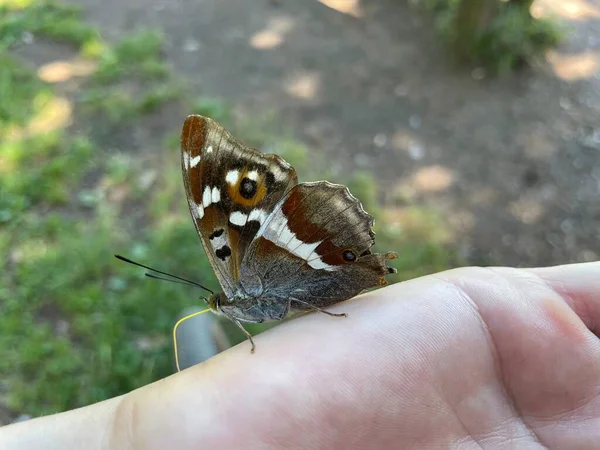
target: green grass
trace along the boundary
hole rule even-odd
[[[96,38],[97,34],[93,28],[81,21],[81,10],[77,7],[63,5],[53,1],[22,1],[11,0],[0,3],[0,48],[9,48],[20,44],[27,33],[37,36],[49,37],[56,41],[81,46]]]
[[[99,56],[99,67],[93,78],[96,84],[105,84],[117,81],[125,77],[135,76],[145,79],[162,79],[168,77],[170,73],[167,65],[161,58],[163,35],[154,30],[140,29],[125,37],[112,48],[107,49]]]
[[[20,261],[10,280],[3,280],[11,293],[9,300],[2,304],[2,324],[0,373],[9,374],[10,407],[17,410],[44,413],[71,408],[120,394],[170,374],[173,370],[170,332],[174,319],[183,308],[199,302],[191,291],[180,286],[143,279],[139,270],[129,268],[112,258],[111,251],[119,251],[179,273],[186,272],[182,267],[194,268],[187,275],[211,283],[210,277],[199,275],[211,273],[201,254],[196,237],[186,221],[174,221],[134,236],[118,231],[125,229],[109,205],[99,205],[94,223],[72,222],[58,215],[19,235],[19,244],[11,249],[20,255]]]
[[[8,126],[12,124],[17,125],[21,125],[29,118],[32,113],[32,105],[36,104],[36,99],[50,94],[50,89],[47,87],[38,79],[33,71],[25,67],[10,55],[0,51],[0,98],[3,99],[0,103],[0,138],[5,138]]]
[[[0,216],[8,217],[14,216],[24,208],[44,202],[48,204],[62,204],[69,200],[69,186],[77,183],[81,175],[79,169],[89,157],[91,152],[91,144],[83,137],[75,137],[68,141],[68,145],[63,145],[61,133],[49,133],[35,138],[27,138],[5,143],[2,147],[2,154],[6,164],[12,166],[14,170],[8,170],[0,179],[0,190],[7,193],[0,201]],[[15,167],[27,168],[16,172]],[[18,206],[11,210],[10,204]],[[57,179],[65,182],[57,183]]]
[[[182,100],[183,87],[163,62],[161,33],[139,29],[112,46],[100,40],[97,32],[82,22],[79,12],[48,1],[17,8],[14,4],[0,15],[0,30],[8,30],[0,54],[0,193],[0,252],[3,256],[0,269],[0,380],[3,387],[2,401],[16,413],[46,414],[80,406],[123,393],[170,374],[174,369],[170,329],[185,307],[202,304],[197,290],[147,279],[140,270],[117,261],[112,255],[116,252],[215,287],[216,283],[188,214],[179,167],[178,130],[153,137],[163,146],[161,154],[150,154],[146,148],[130,147],[114,148],[113,134],[131,135],[133,126],[145,127],[144,117],[175,100],[182,102],[181,117],[194,111],[217,119],[242,140],[263,149],[279,152],[295,166],[303,180],[330,178],[315,162],[323,157],[288,136],[278,137],[270,131],[268,115],[244,121],[234,119],[229,105],[212,97],[200,97],[188,104]],[[71,44],[73,49],[98,61],[98,72],[81,83],[81,90],[68,99],[73,109],[73,126],[63,123],[53,129],[38,129],[31,125],[56,99],[57,89],[40,81],[32,70],[8,51],[26,31]],[[379,204],[377,185],[370,174],[360,172],[340,181],[348,182],[352,190],[378,218],[378,249],[399,251],[403,279],[444,268],[453,262],[443,240],[437,234],[441,225],[438,219],[424,213],[429,225],[395,229],[380,220],[386,208]],[[52,22],[68,24],[58,33]],[[106,128],[110,133],[94,132]]]
[[[139,29],[124,37],[112,47],[100,46],[97,52],[98,67],[81,96],[81,102],[86,111],[97,114],[111,124],[117,124],[127,121],[131,122],[150,112],[157,110],[167,103],[175,101],[181,97],[182,89],[181,83],[174,79],[168,66],[162,58],[163,35],[155,30]],[[84,48],[84,52],[91,52],[88,48]]]

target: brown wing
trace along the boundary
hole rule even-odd
[[[240,265],[248,246],[261,226],[278,203],[297,182],[295,170],[278,155],[266,154],[245,146],[234,138],[220,125],[211,119],[196,115],[189,115],[184,123],[181,136],[182,165],[183,177],[190,211],[204,248],[225,294],[230,297],[234,294],[240,275]]]
[[[250,247],[242,264],[242,284],[247,292],[269,296],[279,297],[291,300],[293,307],[300,308],[308,304],[323,307],[342,301],[370,288],[386,284],[385,276],[396,271],[386,265],[386,260],[396,258],[395,253],[373,254],[371,250],[374,243],[373,218],[365,212],[358,200],[352,196],[346,187],[322,181],[313,183],[303,183],[295,186],[271,217],[261,228]]]

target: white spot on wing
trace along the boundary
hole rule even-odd
[[[291,170],[291,166],[285,161],[281,160],[277,166],[276,164],[272,165],[270,169],[274,176],[275,180],[281,182],[286,181],[289,175],[289,171]]]
[[[271,171],[276,181],[282,181],[284,178],[284,174],[279,167],[275,166],[273,166],[272,168],[271,166]]]
[[[225,178],[226,182],[232,185],[236,185],[238,181],[239,177],[239,171],[237,170],[232,170],[227,173]]]
[[[226,231],[224,231],[219,237],[213,238],[210,242],[212,247],[216,250],[221,248],[226,245],[229,245],[228,240],[228,236]]]
[[[260,209],[254,209],[249,213],[248,220],[249,221],[253,221],[253,220],[257,221],[262,225],[266,219],[267,219],[268,215],[264,210]]]
[[[202,205],[203,204],[196,204],[192,202],[190,207],[192,212],[192,215],[197,219],[202,219],[204,215],[204,209]]]
[[[199,155],[194,157],[189,162],[191,167],[196,167],[200,161],[201,160],[201,156]]]
[[[211,191],[210,187],[206,186],[203,193],[203,197],[202,204],[203,202],[203,207],[206,208],[211,204]]]
[[[183,154],[184,163],[184,167],[187,169],[189,166],[189,156],[188,152],[184,151]]]
[[[267,228],[264,233],[264,237],[275,243],[279,242],[278,241],[278,237],[279,233],[286,225],[287,221],[285,217],[280,213],[271,220],[268,224]]]
[[[213,187],[212,192],[212,203],[218,203],[220,200],[220,192],[219,188],[215,187]]]
[[[309,266],[310,266],[315,269],[321,269],[329,271],[331,271],[335,269],[335,267],[323,262],[320,258],[318,259],[314,259],[308,262]]]
[[[206,153],[212,153],[213,149],[212,146],[210,146],[206,149]]]
[[[295,234],[291,231],[287,225],[287,223],[285,223],[282,228],[281,232],[279,233],[278,244],[283,245],[288,249],[294,240],[299,241],[295,238]]]
[[[233,224],[238,226],[242,226],[246,224],[248,217],[247,215],[239,211],[234,211],[230,216],[229,221]]]
[[[301,241],[294,237],[288,245],[291,249],[295,249],[294,254],[309,262],[310,255],[311,256],[316,248],[322,241],[319,241],[315,243],[308,244]]]
[[[277,216],[269,223],[263,235],[267,239],[298,257],[306,261],[312,268],[330,271],[335,270],[335,266],[325,263],[319,258],[308,259],[314,254],[314,251],[322,241],[311,243],[305,243],[298,239],[294,233],[289,228],[287,224],[287,219],[280,211]]]
[[[255,170],[248,172],[247,177],[251,180],[252,180],[256,181],[258,178],[258,172]]]

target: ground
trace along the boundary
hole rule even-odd
[[[201,305],[198,294],[180,286],[156,283],[111,258],[117,252],[216,287],[187,212],[179,168],[178,134],[185,115],[197,111],[223,122],[239,138],[265,150],[279,152],[295,164],[302,180],[321,178],[346,183],[375,216],[379,249],[399,252],[397,281],[465,264],[537,266],[598,259],[600,245],[600,80],[596,77],[600,62],[600,1],[585,0],[539,0],[533,11],[554,14],[569,28],[564,43],[543,62],[516,74],[494,79],[477,67],[455,68],[435,32],[432,18],[405,1],[313,0],[200,0],[72,1],[82,8],[82,17],[54,6],[21,10],[27,0],[0,0],[0,4],[17,4],[17,10],[0,16],[0,163],[0,211],[0,253],[5,254],[0,279],[0,424],[23,414],[37,415],[68,409],[123,393],[173,372],[170,330],[181,311]],[[18,43],[10,52],[17,60],[8,59],[2,46],[14,36]]]
[[[559,17],[569,27],[564,45],[550,56],[550,62],[525,73],[492,80],[477,72],[453,68],[443,47],[437,39],[429,18],[400,0],[383,2],[266,0],[159,1],[143,0],[132,2],[84,0],[86,15],[112,40],[138,26],[160,27],[166,35],[166,56],[177,72],[183,74],[194,91],[231,101],[242,115],[269,112],[314,152],[324,152],[338,174],[362,167],[377,174],[381,198],[428,205],[442,212],[449,229],[468,262],[529,266],[593,260],[600,254],[600,129],[600,81],[596,78],[597,54],[600,43],[600,1],[538,2],[539,7]],[[181,118],[172,118],[173,129]]]

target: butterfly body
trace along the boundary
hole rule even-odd
[[[241,327],[240,322],[258,323],[271,320],[282,320],[291,310],[320,310],[347,299],[367,289],[386,284],[385,275],[396,272],[385,261],[396,257],[396,253],[376,254],[371,251],[374,242],[373,219],[346,187],[324,181],[298,184],[295,170],[278,155],[266,154],[243,145],[212,119],[192,114],[185,120],[181,137],[183,178],[191,214],[207,255],[223,290],[208,299],[211,309],[228,317]]]
[[[226,297],[222,291],[209,297],[209,305],[214,312],[239,321],[247,323],[260,323],[281,320],[288,314],[290,307],[289,299],[273,297],[255,297],[245,294],[239,294],[230,298]]]

